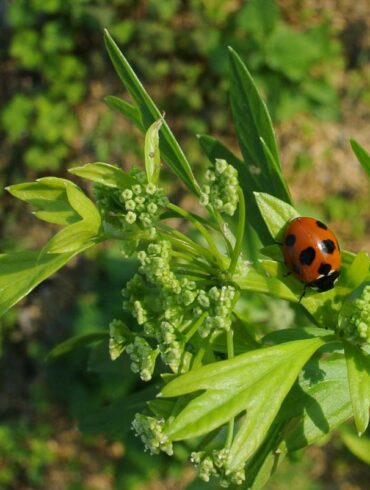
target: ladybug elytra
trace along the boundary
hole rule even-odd
[[[312,287],[320,291],[325,291],[333,289],[335,280],[339,277],[341,263],[340,248],[337,239],[332,231],[323,223],[313,218],[305,217],[299,217],[292,220],[288,225],[284,235],[283,250],[284,261],[289,270],[308,287]]]

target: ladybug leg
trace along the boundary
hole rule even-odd
[[[309,284],[305,284],[302,291],[300,296],[299,299],[298,303],[302,303],[301,302],[306,293],[307,289],[308,286],[309,288]]]

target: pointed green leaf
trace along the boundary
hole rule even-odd
[[[78,252],[59,254],[53,254],[45,255],[40,258],[39,252],[29,251],[17,253],[7,254],[0,255],[0,316],[4,314],[7,310],[30,292],[35,287],[69,261]]]
[[[272,237],[276,240],[281,241],[283,232],[288,222],[299,216],[298,212],[290,205],[283,201],[267,193],[255,192],[256,201],[260,211],[270,232]]]
[[[248,390],[250,397],[246,409],[246,415],[234,439],[229,453],[227,466],[232,471],[240,467],[255,451],[260,446],[277,414],[285,398],[296,379],[301,369],[311,356],[323,343],[320,339],[309,339],[295,342],[304,342],[305,345],[301,344],[290,357],[288,353],[279,364],[274,366],[270,373],[266,373],[259,383]]]
[[[249,175],[253,176],[258,185],[251,190],[273,193],[277,197],[289,203],[291,199],[283,182],[277,145],[270,116],[263,100],[259,93],[249,72],[237,53],[230,47],[230,74],[231,80],[230,97],[232,112],[240,146]],[[265,154],[268,148],[268,155]]]
[[[162,118],[152,124],[147,131],[145,137],[145,146],[144,150],[145,156],[145,166],[147,177],[148,182],[156,184],[158,181],[160,170],[160,164],[159,137],[159,131],[163,123],[163,119]]]
[[[347,367],[347,371],[349,387],[355,423],[359,435],[364,433],[369,423],[370,393],[370,355],[368,354],[359,347],[351,344],[348,342],[344,342]]]
[[[278,421],[286,421],[286,426],[283,433],[284,441],[279,449],[290,452],[298,450],[310,444],[317,442],[335,428],[342,424],[352,416],[352,409],[349,395],[345,361],[343,357],[328,360],[320,359],[313,359],[308,362],[299,377],[297,386],[295,386],[285,401],[278,417]]]
[[[232,418],[246,410],[248,414],[253,414],[254,407],[267,403],[271,408],[268,418],[264,424],[265,414],[254,426],[256,432],[251,434],[251,444],[247,451],[256,449],[266,433],[283,400],[303,365],[316,349],[325,343],[318,338],[291,342],[281,345],[257,350],[237,356],[232,359],[211,364],[189,372],[168,383],[163,389],[162,396],[177,396],[205,389],[206,391],[191,401],[166,428],[166,432],[172,440],[180,440],[205,434],[214,429],[226,423]],[[235,464],[230,460],[229,467]]]
[[[70,338],[54,347],[48,354],[46,358],[47,361],[53,360],[70,352],[77,349],[98,341],[104,340],[108,340],[108,334],[105,332],[91,332],[91,333],[75,336]]]
[[[299,298],[299,294],[295,293],[288,285],[288,282],[292,283],[291,278],[284,279],[284,282],[278,278],[263,274],[263,273],[251,267],[250,267],[245,274],[236,276],[234,278],[241,290],[256,292],[267,294],[277,298],[284,299],[293,302],[298,302]],[[280,275],[282,279],[282,274],[280,274]]]
[[[275,158],[270,149],[263,138],[261,136],[260,139],[265,156],[270,165],[271,168],[275,170],[276,178],[271,181],[274,191],[274,195],[278,194],[281,188],[285,189],[286,196],[289,196],[289,202],[292,202],[291,196],[286,182],[282,175],[279,163]]]
[[[107,50],[116,71],[121,80],[135,102],[145,131],[156,121],[161,118],[161,113],[151,98],[146,91],[128,62],[108,32],[109,31],[105,31],[105,42]],[[162,157],[173,170],[194,193],[199,194],[199,187],[195,179],[191,168],[182,150],[166,122],[164,121],[161,131],[160,149]]]
[[[80,219],[79,215],[71,206],[69,202],[66,190],[66,183],[65,179],[55,178],[43,178],[39,179],[35,182],[31,182],[12,185],[6,188],[12,195],[40,209],[34,213],[38,218],[51,223],[62,225],[67,225],[75,222]]]
[[[370,156],[368,152],[355,140],[351,138],[350,142],[353,150],[358,160],[369,177],[370,177]]]
[[[96,183],[100,183],[109,187],[125,189],[132,184],[132,179],[129,175],[119,168],[113,165],[101,162],[94,163],[89,163],[82,166],[69,169],[69,172],[73,174]]]
[[[139,128],[140,130],[144,132],[144,128],[141,120],[140,113],[136,107],[130,104],[124,100],[118,97],[114,96],[107,96],[104,100],[110,108],[119,112],[123,115]]]

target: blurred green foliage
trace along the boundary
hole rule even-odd
[[[62,170],[65,165],[87,156],[99,160],[120,160],[125,148],[140,156],[140,151],[133,138],[126,140],[112,136],[115,119],[109,114],[96,118],[96,99],[118,88],[112,71],[107,70],[107,59],[102,47],[102,29],[107,27],[125,51],[139,76],[147,85],[153,84],[153,96],[175,121],[178,131],[190,133],[208,132],[229,134],[230,121],[225,109],[227,98],[227,45],[234,46],[246,61],[258,83],[265,91],[270,111],[277,121],[304,111],[326,118],[338,117],[337,93],[331,82],[332,72],[342,64],[339,44],[334,40],[329,23],[323,23],[305,31],[298,31],[283,20],[275,0],[241,2],[212,0],[199,0],[163,2],[152,0],[95,0],[18,0],[7,5],[5,12],[5,28],[1,36],[6,84],[2,102],[1,128],[4,132],[3,147],[14,150],[3,153],[0,163],[10,175],[27,173],[27,168],[37,173]],[[190,157],[199,158],[200,154],[194,143],[184,142]],[[85,124],[90,117],[92,124]]]

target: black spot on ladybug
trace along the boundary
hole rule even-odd
[[[324,276],[328,275],[331,270],[331,265],[327,263],[321,263],[320,267],[319,267],[318,271],[320,275],[324,275]]]
[[[316,223],[318,227],[323,229],[326,230],[327,228],[327,226],[322,222],[318,220],[317,219]]]
[[[285,241],[285,245],[289,246],[287,247],[291,247],[295,244],[296,240],[296,236],[294,234],[290,234],[286,236]]]
[[[336,247],[334,242],[330,239],[324,239],[326,240],[322,240],[319,245],[321,250],[325,253],[330,254],[332,254],[334,251]]]
[[[316,255],[315,251],[313,247],[308,247],[302,251],[299,256],[300,263],[303,265],[311,265],[314,260]]]

